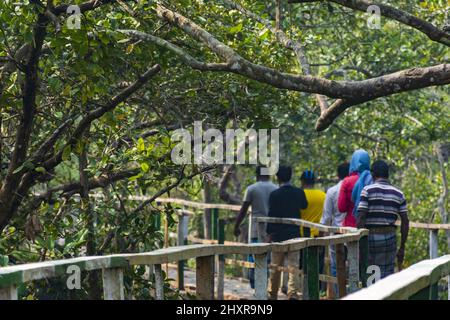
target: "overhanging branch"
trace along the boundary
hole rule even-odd
[[[450,34],[428,22],[401,10],[388,5],[378,3],[364,0],[288,0],[289,3],[306,3],[322,1],[328,1],[356,10],[363,12],[367,12],[368,6],[375,5],[380,8],[380,14],[385,17],[395,20],[403,24],[411,27],[427,35],[429,39],[447,46],[450,46]]]
[[[338,99],[332,106],[322,113],[316,126],[317,131],[326,129],[333,120],[349,107],[379,98],[403,92],[439,85],[445,85],[450,83],[450,64],[443,64],[422,68],[413,68],[374,78],[358,81],[334,81],[317,77],[296,75],[287,73],[283,73],[271,68],[253,63],[243,58],[230,47],[221,42],[205,30],[189,19],[158,4],[156,8],[156,14],[162,19],[179,28],[192,37],[205,45],[224,60],[228,65],[229,71],[260,82],[266,83],[278,88],[325,95],[329,97]]]

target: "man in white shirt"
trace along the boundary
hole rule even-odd
[[[324,225],[332,226],[337,227],[342,227],[346,214],[346,212],[339,212],[338,207],[338,197],[343,178],[347,177],[349,170],[349,163],[343,163],[338,166],[337,171],[340,182],[327,190],[322,216],[320,223]],[[330,254],[331,266],[331,272],[332,276],[336,277],[336,262],[335,247],[331,245],[329,249]]]
[[[251,210],[249,222],[249,243],[257,243],[260,236],[262,240],[266,238],[266,226],[262,224],[258,224],[255,220],[256,217],[265,217],[268,215],[269,207],[269,199],[270,193],[279,187],[270,181],[270,176],[262,175],[261,172],[262,166],[258,166],[256,170],[256,176],[257,182],[247,187],[241,209],[236,219],[234,230],[235,236],[239,236],[240,232],[239,228],[247,213],[250,206],[251,206]],[[254,288],[254,269],[250,269],[249,274],[251,287]],[[249,262],[254,262],[252,256],[249,256]]]

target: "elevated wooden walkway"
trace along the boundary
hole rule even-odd
[[[177,281],[179,286],[184,287],[184,266],[186,260],[195,259],[195,288],[197,299],[223,299],[225,283],[229,278],[225,277],[225,264],[236,264],[255,269],[255,282],[254,299],[267,299],[267,268],[285,268],[267,265],[267,255],[273,252],[303,251],[303,271],[289,270],[287,272],[301,273],[303,278],[303,299],[319,299],[319,281],[337,283],[339,296],[345,299],[401,299],[416,298],[437,299],[437,281],[450,275],[450,255],[420,262],[367,288],[367,264],[368,244],[367,240],[368,230],[343,227],[330,227],[298,219],[257,218],[258,223],[279,223],[297,225],[307,230],[314,228],[324,233],[323,237],[294,239],[280,243],[266,243],[248,244],[225,241],[224,228],[224,220],[219,218],[218,210],[238,211],[240,207],[221,204],[206,204],[177,199],[159,198],[158,203],[168,202],[182,206],[200,209],[208,208],[214,210],[213,218],[215,230],[213,240],[189,239],[206,243],[185,245],[189,237],[186,232],[188,210],[180,210],[178,229],[178,246],[140,253],[85,257],[12,266],[0,268],[0,299],[18,299],[17,287],[21,284],[36,280],[67,276],[68,269],[76,266],[82,271],[102,270],[104,300],[120,300],[125,298],[123,280],[124,269],[133,266],[143,265],[150,266],[155,276],[155,299],[164,299],[164,280],[162,274],[162,265],[170,263],[178,263]],[[319,248],[335,244],[337,256],[337,278],[319,274]],[[430,255],[437,254],[436,232],[440,229],[450,230],[450,225],[410,224],[430,231]],[[230,255],[250,255],[254,255],[255,264],[225,258]],[[347,255],[344,254],[344,244],[347,248]]]

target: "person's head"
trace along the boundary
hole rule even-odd
[[[257,181],[266,181],[270,179],[270,176],[268,175],[263,175],[262,173],[262,169],[266,168],[265,167],[261,165],[258,165],[256,168],[256,175]]]
[[[276,174],[277,178],[279,183],[285,183],[290,182],[290,181],[292,177],[292,168],[289,166],[279,166],[278,172]]]
[[[349,168],[349,174],[353,173],[354,172],[361,173],[366,170],[370,170],[370,157],[366,150],[360,149],[354,152],[352,156]]]
[[[340,164],[337,168],[337,172],[339,180],[343,180],[344,178],[348,176],[349,172],[349,166],[350,166],[348,162],[347,162]]]
[[[385,161],[381,160],[377,160],[372,164],[371,171],[372,175],[374,179],[378,179],[382,178],[387,179],[389,178],[389,167],[387,163]]]
[[[305,170],[302,174],[300,178],[301,182],[303,187],[312,186],[315,184],[315,175],[313,171],[309,170]]]

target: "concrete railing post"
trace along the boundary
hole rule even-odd
[[[218,280],[217,287],[217,299],[219,300],[223,300],[224,298],[224,291],[225,269],[225,256],[223,255],[219,255],[217,259],[218,259],[218,264],[217,262],[218,267],[217,276]],[[225,220],[221,219],[219,219],[218,224],[218,243],[220,244],[224,244],[225,238]]]
[[[4,288],[0,288],[0,300],[18,300],[18,296],[17,287],[14,285]]]
[[[254,254],[255,260],[255,297],[259,300],[267,300],[268,275],[267,272],[267,253],[262,254]]]
[[[108,269],[103,269],[102,271],[103,284],[104,300],[124,300],[124,295],[123,274],[123,270],[120,268],[112,268]]]
[[[156,300],[164,300],[164,280],[162,274],[162,269],[161,264],[156,264],[154,265],[155,279],[155,286]]]
[[[214,300],[214,260],[215,256],[213,254],[212,256],[198,257],[196,259],[196,293],[199,298],[205,300]]]
[[[438,229],[434,229],[429,231],[429,251],[430,259],[433,259],[438,257]]]
[[[347,243],[348,255],[349,277],[349,293],[353,293],[359,289],[359,243],[356,241],[351,242]]]

